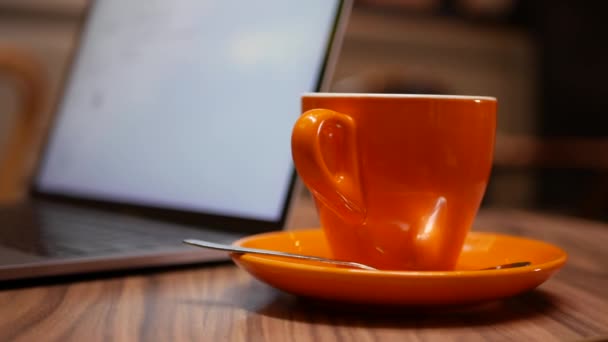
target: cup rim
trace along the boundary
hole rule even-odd
[[[386,98],[409,99],[437,99],[444,100],[442,99],[465,100],[477,100],[492,101],[496,102],[496,98],[489,96],[459,95],[446,95],[424,94],[409,94],[377,93],[346,93],[316,92],[307,92],[302,94],[302,98],[308,97],[335,98],[341,97],[352,98]]]

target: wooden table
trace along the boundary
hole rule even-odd
[[[453,308],[449,310],[392,309],[331,304],[300,299],[273,289],[253,279],[249,275],[230,264],[213,265],[126,274],[110,277],[85,278],[64,282],[0,290],[0,341],[22,340],[27,341],[71,340],[146,341],[327,341],[458,340],[577,341],[608,337],[608,225],[577,219],[513,211],[483,210],[475,224],[476,230],[496,231],[542,239],[559,245],[569,252],[570,258],[565,268],[553,278],[536,290],[514,298],[471,307]],[[317,224],[314,210],[309,206],[302,206],[295,220],[302,226]]]

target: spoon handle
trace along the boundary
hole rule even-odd
[[[248,253],[253,254],[258,254],[272,256],[283,257],[327,263],[337,265],[368,270],[376,270],[375,268],[359,263],[315,257],[276,251],[257,249],[216,243],[194,239],[187,239],[182,242],[199,247],[207,248],[231,252],[231,253],[244,254]]]

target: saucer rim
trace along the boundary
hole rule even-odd
[[[536,239],[514,235],[499,233],[471,231],[468,235],[475,235],[498,236],[531,241],[538,243],[544,244],[556,249],[560,256],[553,260],[539,264],[534,264],[522,267],[492,270],[464,270],[442,271],[422,271],[388,270],[372,270],[341,268],[325,266],[321,264],[317,265],[300,263],[287,258],[283,259],[275,259],[265,256],[259,255],[230,253],[232,259],[242,259],[249,263],[263,263],[273,267],[286,267],[303,271],[328,272],[364,276],[379,276],[393,278],[456,278],[508,276],[533,272],[547,271],[560,269],[567,261],[568,255],[566,251],[559,247],[551,243]],[[322,232],[322,228],[309,228],[287,231],[276,231],[268,232],[247,236],[233,242],[232,245],[241,246],[249,241],[274,235],[278,235],[298,233],[315,233]]]

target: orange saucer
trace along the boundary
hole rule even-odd
[[[470,232],[455,271],[373,271],[345,268],[313,262],[285,258],[248,254],[231,256],[237,265],[262,281],[276,288],[296,295],[334,301],[373,304],[408,305],[438,305],[472,303],[508,297],[533,289],[545,281],[564,265],[568,255],[561,249],[545,242],[512,236],[489,233]],[[251,236],[237,241],[235,245],[326,257],[330,256],[322,229],[274,232]],[[531,266],[499,270],[477,271],[481,268],[519,261],[530,261]]]

